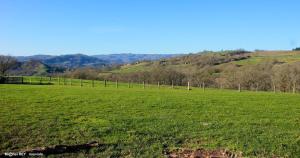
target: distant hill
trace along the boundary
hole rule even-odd
[[[56,66],[68,68],[87,67],[101,67],[106,65],[117,64],[122,64],[133,63],[139,61],[150,61],[157,60],[174,57],[180,55],[178,54],[125,54],[119,54],[99,55],[95,55],[91,56],[80,54],[72,54],[68,55],[63,55],[57,56],[45,55],[23,56],[18,56],[16,57],[18,61],[23,62],[33,60],[38,60],[45,64],[46,64],[50,66]]]
[[[169,58],[177,56],[179,56],[182,54],[134,54],[129,53],[125,54],[117,54],[99,55],[95,55],[93,56],[103,60],[107,61],[111,64],[122,64],[133,63],[139,61],[143,61],[147,60],[150,61],[159,60],[165,58]]]
[[[69,68],[84,67],[88,66],[92,67],[101,66],[108,64],[108,62],[104,60],[98,58],[85,55],[81,54],[76,54],[72,55],[65,55],[57,56],[43,60],[44,63],[53,66],[60,66]]]
[[[56,56],[44,55],[24,56],[18,56],[16,57],[18,61],[23,62],[29,61],[32,60],[37,60],[41,62],[50,66],[62,67],[67,68],[73,68],[90,66],[93,67],[98,66],[102,66],[110,63],[108,62],[98,58],[81,54],[72,54],[70,55],[64,55]]]
[[[63,72],[65,69],[58,67],[53,67],[43,63],[41,61],[37,60],[30,60],[28,61],[18,62],[16,66],[11,70],[10,69],[10,74],[15,75],[46,75],[50,73],[54,73]]]
[[[35,55],[31,56],[16,56],[17,60],[21,62],[23,62],[31,60],[38,60],[43,61],[47,59],[53,58],[55,56],[47,55]]]
[[[300,51],[258,51],[254,52],[242,51],[222,51],[220,52],[203,52],[192,54],[188,54],[180,56],[169,58],[164,60],[150,61],[139,62],[139,63],[126,64],[117,69],[111,71],[114,73],[128,73],[137,72],[150,71],[154,69],[158,66],[162,66],[165,68],[171,68],[177,71],[182,72],[186,74],[194,74],[198,72],[201,72],[200,69],[211,68],[219,70],[226,70],[226,68],[231,66],[240,67],[248,65],[252,65],[261,63],[265,61],[275,60],[279,63],[283,63],[300,62]]]

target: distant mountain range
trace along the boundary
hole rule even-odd
[[[178,54],[132,54],[128,53],[130,54],[118,54],[100,55],[96,55],[90,56],[82,54],[58,55],[60,56],[43,55],[25,56],[16,56],[17,60],[21,62],[25,62],[33,60],[36,60],[41,62],[50,66],[55,66],[68,68],[87,67],[85,66],[95,67],[99,67],[107,65],[116,64],[122,64],[133,63],[139,61],[143,61],[147,60],[148,61],[159,60],[161,59],[174,57],[180,55]]]
[[[151,61],[158,60],[166,58],[169,58],[181,55],[179,54],[132,54],[128,53],[126,54],[118,54],[100,55],[96,55],[92,56],[106,61],[107,61],[112,64],[124,64],[131,63],[139,61],[144,61],[146,60]]]

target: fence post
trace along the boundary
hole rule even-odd
[[[158,80],[158,88],[160,88],[160,82]]]
[[[204,82],[202,83],[203,93],[205,90],[205,83]]]
[[[82,87],[83,86],[82,79],[80,79],[80,86]]]
[[[276,92],[276,85],[273,85],[273,90],[275,94]]]
[[[118,88],[118,80],[116,80],[116,88]]]
[[[143,89],[145,89],[145,81],[143,81]]]
[[[238,92],[241,92],[241,84],[238,84]]]
[[[190,90],[190,82],[188,80],[188,88],[186,89]]]
[[[24,82],[23,76],[22,75],[22,85]]]
[[[172,79],[171,83],[172,81],[171,86],[173,90],[174,87],[174,83]]]
[[[32,80],[30,76],[29,80],[30,79],[29,83],[30,81],[30,84],[32,84]]]
[[[104,85],[106,88],[107,85],[106,80],[104,80]]]
[[[258,83],[256,83],[256,92],[258,92]]]
[[[296,92],[296,84],[294,82],[293,87],[293,94],[297,93]]]

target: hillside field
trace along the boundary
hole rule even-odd
[[[97,141],[107,145],[101,148],[94,148],[87,152],[71,153],[62,156],[77,157],[163,157],[163,151],[181,148],[190,149],[226,149],[237,153],[241,152],[244,157],[270,157],[274,156],[289,157],[296,157],[300,155],[300,94],[243,91],[240,93],[234,90],[207,89],[206,91],[196,88],[189,91],[183,88],[173,89],[166,87],[147,86],[144,90],[141,85],[135,85],[130,89],[125,83],[116,88],[113,82],[105,88],[101,82],[94,87],[88,86],[79,87],[77,81],[77,86],[64,85],[0,85],[0,153],[11,151],[17,151],[25,149],[63,144],[79,144]]]
[[[288,63],[299,62],[300,60],[300,51],[258,51],[250,53],[249,54],[249,58],[246,58],[241,60],[228,62],[229,63],[224,63],[216,65],[216,67],[220,68],[229,65],[237,65],[241,66],[254,65],[264,62],[272,60],[276,60],[276,61],[284,63]],[[110,72],[115,73],[126,73],[137,72],[148,71],[152,70],[158,65],[159,61],[153,61],[151,62],[141,62],[124,65],[119,68],[112,71]],[[167,68],[172,68],[178,71],[183,72],[188,72],[192,70],[197,71],[198,68],[194,65],[202,62],[196,61],[194,62],[196,63],[185,63],[175,64],[170,61],[173,59],[178,59],[178,61],[184,61],[186,57],[188,57],[189,55],[185,56],[180,56],[173,58],[169,59],[165,59],[166,63],[164,66]],[[190,56],[199,57],[200,57],[207,54],[199,53],[197,54],[191,54]],[[214,54],[222,54],[222,52],[218,52]]]

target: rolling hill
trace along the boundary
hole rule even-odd
[[[16,57],[18,61],[24,62],[32,60],[37,60],[41,62],[50,66],[55,66],[67,68],[73,68],[91,66],[91,67],[102,66],[107,64],[110,63],[106,61],[98,58],[86,55],[80,54],[73,54],[69,55],[52,56],[48,55],[43,55],[25,56],[27,57],[22,56]]]
[[[64,55],[58,56],[44,60],[43,62],[49,65],[56,66],[60,66],[68,68],[84,67],[88,66],[93,67],[100,67],[105,65],[109,63],[108,62],[97,58],[81,54],[76,54],[72,55]]]
[[[47,75],[51,73],[59,73],[64,72],[65,69],[61,67],[50,66],[41,62],[42,61],[36,60],[28,60],[30,61],[18,62],[17,64],[14,68],[10,70],[10,74],[13,75],[23,75],[30,76],[34,75],[41,76]]]
[[[151,61],[163,59],[169,58],[177,56],[179,56],[182,54],[136,54],[127,53],[123,54],[117,54],[99,55],[95,55],[93,56],[103,60],[107,61],[112,64],[124,64],[131,63],[139,61],[146,61],[144,60]]]
[[[38,60],[50,66],[58,66],[67,68],[88,67],[99,67],[107,65],[116,64],[118,65],[123,64],[133,63],[139,61],[150,61],[164,59],[181,55],[179,54],[132,54],[129,53],[125,54],[116,54],[98,55],[94,55],[90,56],[82,54],[77,54],[61,55],[57,56],[45,55],[23,56],[18,56],[16,57],[18,61],[23,62],[29,61],[32,60]]]
[[[300,61],[300,51],[260,51],[252,52],[244,51],[237,53],[234,51],[226,51],[222,52],[200,52],[200,53],[184,55],[161,60],[153,61],[146,61],[124,65],[119,68],[112,71],[114,73],[128,73],[137,72],[150,71],[154,69],[158,66],[162,66],[166,68],[176,69],[178,71],[185,73],[193,73],[201,68],[206,67],[211,67],[224,69],[229,66],[236,66],[240,67],[248,65],[253,65],[272,60],[276,61],[279,63],[290,63]]]

